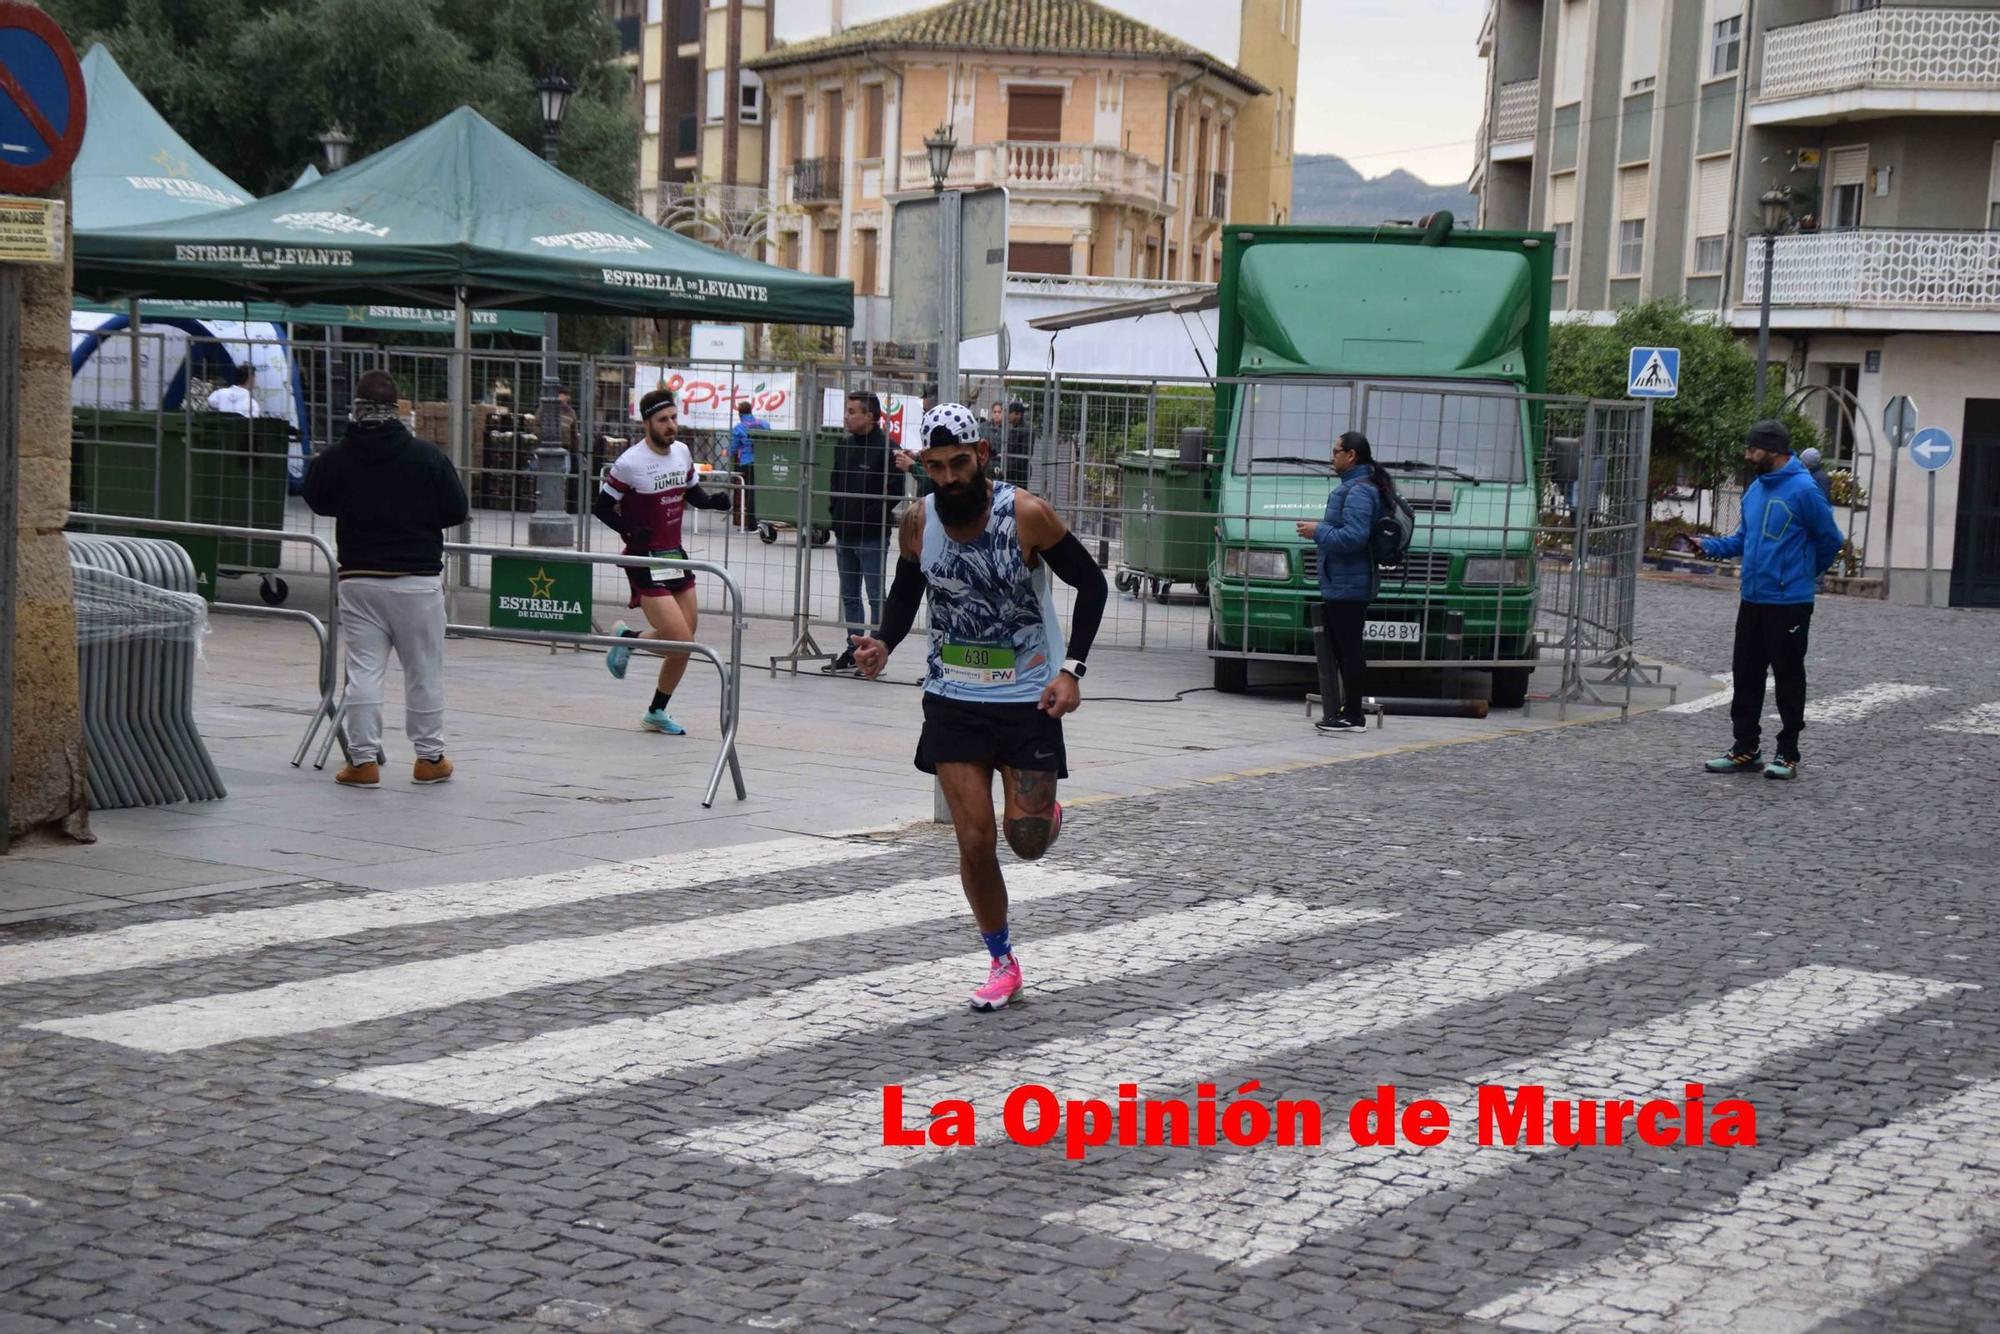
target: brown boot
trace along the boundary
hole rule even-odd
[[[447,757],[440,755],[435,761],[419,757],[414,764],[412,782],[419,785],[428,785],[442,783],[450,779],[453,773],[453,765]]]
[[[380,782],[379,765],[373,761],[346,765],[336,774],[336,780],[339,784],[352,787],[377,788]]]

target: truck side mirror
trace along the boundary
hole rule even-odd
[[[1178,436],[1179,463],[1196,468],[1204,463],[1208,444],[1208,432],[1205,426],[1188,426],[1180,429]]]
[[[1580,440],[1574,437],[1552,437],[1549,442],[1548,473],[1551,480],[1559,484],[1566,485],[1573,483],[1578,479],[1579,468]]]

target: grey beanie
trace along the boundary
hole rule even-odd
[[[1822,454],[1817,448],[1810,447],[1800,452],[1799,457],[1802,464],[1810,470],[1822,462]]]
[[[1781,420],[1766,419],[1757,422],[1749,429],[1746,440],[1746,447],[1776,453],[1790,454],[1791,450],[1789,430]]]

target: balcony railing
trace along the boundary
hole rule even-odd
[[[1760,101],[1872,87],[1923,90],[2000,90],[2000,10],[1969,8],[1891,8],[1873,9],[1770,30],[1765,37]]]
[[[1539,89],[1539,79],[1530,79],[1501,85],[1498,92],[1495,117],[1491,134],[1492,143],[1501,143],[1535,139]]]
[[[1854,307],[1971,313],[2000,311],[2000,231],[1943,231],[1859,229],[1779,236],[1775,241],[1771,298],[1773,306]],[[1763,293],[1763,238],[1748,238],[1743,301],[1747,306],[1761,304]]]
[[[1222,219],[1227,217],[1228,203],[1228,174],[1221,172],[1210,172],[1199,175],[1198,179],[1200,186],[1197,193],[1197,215],[1205,219]]]
[[[791,198],[794,203],[837,202],[841,197],[842,160],[833,156],[797,160],[791,167]]]
[[[1001,141],[961,147],[953,158],[946,183],[955,187],[1003,185],[1013,188],[1118,192],[1159,199],[1162,174],[1157,164],[1135,154],[1106,146],[1035,141]],[[905,154],[901,179],[906,182],[926,182],[931,178],[925,153]]]

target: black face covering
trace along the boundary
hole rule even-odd
[[[951,484],[939,487],[935,493],[936,510],[940,518],[948,525],[955,526],[966,524],[978,519],[985,510],[988,500],[988,473],[983,463],[975,472],[969,482],[963,485]]]

